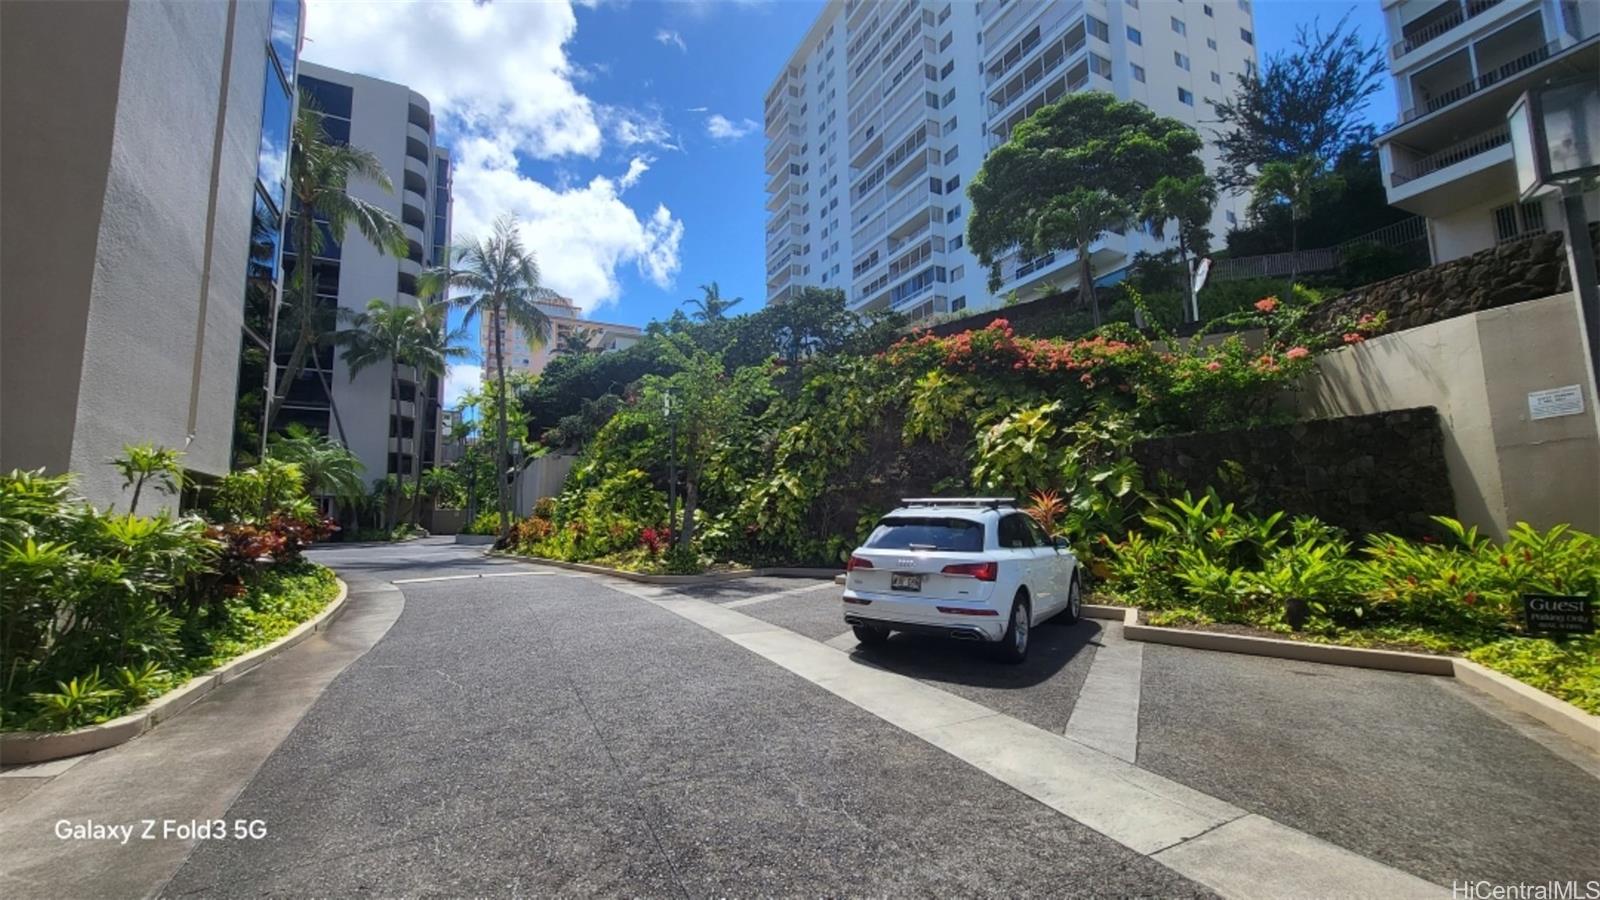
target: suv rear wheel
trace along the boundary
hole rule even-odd
[[[1031,617],[1029,601],[1025,592],[1019,591],[1013,602],[1011,614],[1007,629],[997,648],[998,654],[1003,661],[1010,663],[1021,663],[1026,659],[1031,629]]]
[[[868,625],[853,625],[852,629],[857,641],[863,645],[873,645],[882,643],[887,640],[890,635],[889,629]]]

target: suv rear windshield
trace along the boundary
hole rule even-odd
[[[954,518],[912,517],[896,517],[882,519],[865,543],[866,548],[897,550],[922,550],[956,552],[977,552],[983,549],[983,525],[978,522]]]

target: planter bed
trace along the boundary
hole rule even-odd
[[[796,567],[726,568],[695,574],[679,575],[644,573],[589,563],[572,562],[503,551],[490,550],[492,555],[581,572],[606,575],[640,583],[674,585],[706,584],[752,577],[779,577],[824,578],[837,575],[837,570],[831,569]]]
[[[270,643],[232,658],[174,688],[135,710],[109,721],[64,732],[40,732],[16,731],[0,732],[0,764],[11,765],[37,763],[106,749],[126,742],[185,710],[221,685],[234,680],[319,631],[325,630],[346,606],[349,586],[341,579],[337,579],[337,593],[317,614],[302,622],[287,634]]]

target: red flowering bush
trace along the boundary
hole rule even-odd
[[[668,535],[667,530],[653,527],[647,527],[641,530],[639,537],[640,543],[646,550],[651,558],[658,558],[667,545]]]

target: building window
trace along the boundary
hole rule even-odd
[[[1230,226],[1237,225],[1237,216],[1232,210],[1224,211],[1226,220]]]
[[[1495,209],[1492,213],[1495,228],[1496,244],[1543,232],[1544,226],[1543,209],[1541,203],[1535,201],[1520,204],[1503,206]]]
[[[950,271],[949,276],[951,281],[958,281],[962,279],[964,275],[964,265],[953,267]]]
[[[1086,27],[1089,34],[1102,41],[1109,42],[1109,29],[1106,23],[1092,16],[1086,16]]]
[[[1243,11],[1250,12],[1251,8],[1251,4],[1250,0],[1238,0],[1238,7]]]
[[[1142,33],[1137,29],[1127,25],[1126,31],[1129,42],[1135,45],[1142,46]]]
[[[284,78],[290,83],[294,82],[296,74],[296,63],[300,24],[299,20],[301,4],[296,0],[273,0],[272,8],[270,41],[283,72]]]
[[[951,301],[950,308],[950,312],[958,312],[964,310],[966,306],[966,299],[963,295],[962,297],[958,297]]]
[[[961,249],[964,244],[964,236],[958,235],[948,241],[947,248],[951,250]]]
[[[332,116],[347,120],[351,118],[353,106],[353,89],[349,86],[337,84],[309,76],[300,76],[299,83],[302,94],[309,96],[311,101],[324,116]]]
[[[1240,34],[1241,38],[1246,44],[1253,45],[1253,35],[1251,31],[1243,28],[1240,28]]]
[[[942,105],[947,106],[955,99],[957,89],[953,88],[946,93],[942,99]]]
[[[962,215],[962,207],[958,205],[949,209],[946,214],[946,224],[955,222]]]
[[[1186,35],[1186,24],[1181,20],[1175,17],[1171,17],[1171,27],[1173,32],[1182,35]]]
[[[947,33],[941,40],[939,46],[940,52],[948,49],[953,40],[953,33]]]
[[[944,185],[944,193],[952,193],[960,187],[960,176],[958,175],[947,180]]]
[[[944,67],[940,71],[939,79],[942,81],[954,71],[955,65],[954,60],[946,63]]]
[[[1213,51],[1217,50],[1217,44],[1214,38],[1207,38],[1206,42],[1208,49],[1213,50]]]
[[[1173,55],[1175,64],[1180,68],[1186,71],[1190,71],[1190,60],[1185,54],[1175,51]]]
[[[1141,66],[1137,64],[1131,64],[1133,79],[1143,84],[1146,80],[1146,76],[1145,69]]]
[[[957,116],[952,118],[945,122],[942,129],[942,134],[947,135],[951,134],[956,130],[958,122]]]
[[[937,18],[937,24],[942,25],[950,16],[952,12],[952,5],[947,5],[939,14]]]
[[[1189,91],[1179,86],[1177,92],[1179,101],[1185,105],[1194,106],[1194,95]]]
[[[1208,17],[1214,17],[1214,12],[1213,8],[1209,5],[1203,5],[1203,14]]]
[[[1212,83],[1221,85],[1221,78],[1219,72],[1212,71],[1210,74],[1210,78]]]
[[[1111,76],[1112,68],[1110,61],[1094,53],[1088,54],[1089,69],[1095,74],[1108,78]]]

